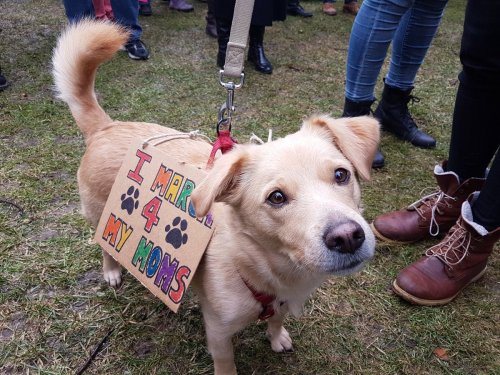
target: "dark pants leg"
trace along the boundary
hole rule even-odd
[[[118,23],[126,27],[130,30],[131,34],[130,40],[135,40],[140,39],[142,32],[142,28],[139,23],[138,19],[139,11],[139,4],[138,0],[111,0],[111,3],[115,19]],[[67,18],[71,22],[76,22],[80,19],[86,17],[94,18],[94,10],[92,0],[65,0],[63,1]]]
[[[71,0],[64,0],[63,2],[67,18],[71,22],[76,22],[82,18],[89,17],[94,18],[94,10],[92,0],[77,0],[79,1]]]
[[[494,0],[469,0],[465,16],[465,22],[460,55],[463,69],[459,76],[460,84],[457,95],[454,112],[449,155],[448,169],[457,173],[461,180],[465,180],[470,177],[484,177],[485,170],[495,156],[486,182],[477,200],[472,207],[474,218],[480,224],[490,230],[500,226],[500,163],[498,151],[500,143],[500,119],[498,106],[500,102],[500,23],[495,13],[498,8],[498,2]]]

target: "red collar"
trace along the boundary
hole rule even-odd
[[[242,278],[245,284],[252,293],[255,300],[261,303],[262,307],[262,311],[258,317],[261,320],[265,320],[273,316],[275,313],[273,306],[273,302],[275,301],[276,297],[272,295],[270,295],[256,291],[246,280]]]

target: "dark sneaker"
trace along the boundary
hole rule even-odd
[[[130,58],[136,60],[145,60],[149,58],[149,52],[147,48],[143,42],[141,40],[137,39],[129,42],[125,45],[125,48]]]
[[[152,9],[150,3],[139,3],[139,14],[143,16],[151,16],[152,14]]]
[[[2,74],[0,74],[0,91],[2,91],[6,89],[10,84]]]

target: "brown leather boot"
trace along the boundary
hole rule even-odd
[[[374,233],[381,241],[392,242],[409,243],[437,236],[441,233],[446,233],[457,220],[460,215],[461,205],[472,192],[481,190],[485,180],[484,178],[471,178],[460,184],[458,176],[452,172],[444,172],[446,165],[446,161],[441,165],[437,165],[433,171],[440,190],[424,197],[403,210],[386,213],[376,217],[371,226]]]
[[[422,258],[401,271],[393,284],[393,289],[395,293],[407,301],[414,304],[428,306],[442,305],[450,302],[467,286],[481,277],[486,269],[487,260],[492,251],[495,244],[500,238],[500,227],[493,231],[489,232],[483,227],[473,221],[469,200],[463,203],[461,215],[457,222],[450,230],[445,238],[438,244],[428,249]]]
[[[328,2],[327,3],[323,3],[322,8],[323,13],[327,14],[328,15],[333,16],[337,14],[337,11],[333,4]]]
[[[343,5],[343,12],[346,13],[356,16],[358,14],[359,10],[359,6],[357,2],[356,1],[346,4]]]

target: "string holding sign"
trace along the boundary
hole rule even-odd
[[[162,139],[162,140],[154,143],[153,145],[156,146],[168,141],[178,139],[194,139],[201,138],[206,140],[212,144],[212,140],[207,136],[198,130],[195,130],[188,133],[181,133],[183,132],[167,134],[165,133],[150,137],[143,141],[143,148],[146,148],[152,141]]]

